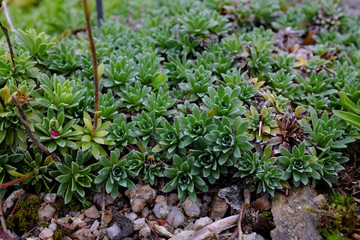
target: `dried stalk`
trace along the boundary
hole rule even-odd
[[[24,175],[24,176],[9,182],[1,184],[0,187],[0,189],[6,188],[21,182],[27,179],[35,174],[35,172],[33,171],[31,172],[30,172]]]
[[[13,31],[14,33],[15,29],[12,23],[7,7],[7,4],[5,0],[3,0],[2,3],[5,14],[6,19],[9,26],[12,32]]]
[[[1,225],[4,232],[7,233],[7,228],[3,213],[3,209],[2,204],[3,206],[3,200],[1,196],[0,198],[0,215]]]
[[[49,155],[51,154],[47,148],[40,142],[36,138],[34,134],[33,134],[31,130],[25,114],[23,110],[16,97],[17,96],[12,96],[13,101],[14,101],[18,111],[18,116],[19,118],[23,123],[24,124],[26,133],[28,134],[31,139],[41,152],[45,153],[45,154]]]
[[[98,120],[99,116],[98,112],[99,108],[99,86],[98,71],[98,67],[96,51],[92,31],[90,20],[90,12],[88,7],[87,0],[83,0],[84,12],[85,13],[86,27],[89,39],[90,47],[92,58],[92,62],[94,78],[94,89],[95,97],[94,102],[95,100],[94,109],[94,121],[93,130],[95,131],[97,128]]]
[[[0,22],[0,27],[4,33],[7,41],[8,47],[9,49],[12,62],[12,65],[15,66],[14,55],[12,46],[8,32],[7,28]]]

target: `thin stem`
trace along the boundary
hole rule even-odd
[[[8,31],[6,27],[0,22],[0,27],[4,33],[6,38],[7,42],[11,57],[13,67],[14,65],[15,67],[14,55],[12,46],[9,35],[8,36]]]
[[[9,26],[11,30],[12,31],[13,31],[14,33],[15,29],[12,23],[7,7],[7,4],[5,0],[3,0],[2,3],[5,14],[5,16],[7,20]]]
[[[96,52],[92,31],[90,20],[90,12],[88,7],[87,0],[83,0],[84,10],[86,23],[86,27],[89,39],[91,53],[92,57],[92,61],[94,78],[94,89],[95,93],[94,114],[94,124],[93,126],[94,132],[97,128],[98,120],[99,114],[98,116],[99,100],[99,91],[98,87],[99,83],[98,74],[98,66]]]
[[[36,172],[32,171],[17,179],[13,180],[9,182],[4,183],[0,185],[0,189],[6,188],[21,182],[27,179],[35,174],[35,173]]]

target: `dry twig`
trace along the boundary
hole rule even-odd
[[[0,22],[0,27],[4,33],[5,36],[7,41],[8,46],[10,53],[12,64],[14,66],[15,66],[14,55],[12,46],[8,32],[7,28]]]
[[[2,3],[2,4],[5,14],[6,19],[9,26],[11,30],[12,31],[13,31],[14,33],[15,29],[12,23],[7,7],[7,4],[5,0],[3,0]]]
[[[55,221],[53,222],[59,225],[68,229],[72,230],[72,231],[76,229],[76,227],[72,227],[68,225],[58,221],[54,219],[53,221]]]
[[[7,228],[3,213],[3,206],[2,208],[3,200],[1,196],[0,199],[0,215],[1,225],[4,232],[7,233]]]
[[[154,234],[156,238],[157,239],[158,239],[158,235],[153,228],[152,224],[150,222],[146,217],[145,219],[146,221],[151,230]]]

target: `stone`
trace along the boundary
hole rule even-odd
[[[158,235],[163,237],[170,238],[174,236],[174,235],[167,230],[164,226],[161,226],[157,223],[159,222],[153,222],[151,223],[154,230]]]
[[[190,198],[191,197],[187,197],[185,201],[182,203],[182,207],[184,210],[187,216],[189,216],[191,218],[197,218],[200,214],[200,208],[197,202],[193,202]]]
[[[149,184],[143,185],[138,184],[137,186],[136,184],[136,190],[131,190],[130,193],[130,202],[132,209],[133,212],[138,213],[144,208],[146,204],[150,204],[153,203],[156,197],[156,190],[152,189]]]
[[[14,204],[15,204],[18,198],[22,197],[25,193],[26,192],[22,189],[18,189],[20,190],[13,191],[5,201],[4,200],[3,207],[3,211],[5,215],[8,215],[12,209]]]
[[[115,218],[116,222],[121,229],[121,232],[120,237],[122,237],[122,238],[130,236],[133,231],[133,224],[131,220],[126,217],[122,215],[115,215]]]
[[[78,240],[95,240],[95,236],[91,233],[90,229],[81,229],[75,232],[75,236],[76,236]]]
[[[151,235],[151,231],[150,227],[146,224],[145,223],[145,227],[140,230],[139,233],[139,237],[144,238],[146,238],[150,236]]]
[[[86,222],[81,219],[83,218],[79,217],[76,217],[72,218],[72,220],[71,227],[75,227],[82,228],[86,226]]]
[[[56,209],[49,204],[47,204],[44,208],[38,211],[39,219],[40,221],[44,221],[45,222],[50,221],[53,217],[56,211]]]
[[[150,211],[148,207],[145,207],[141,212],[141,217],[144,218],[148,217],[148,216],[150,213]]]
[[[84,215],[89,218],[94,219],[100,218],[100,214],[96,207],[93,204],[93,206],[89,208],[84,211]]]
[[[136,213],[132,212],[125,214],[126,217],[132,221],[135,221],[138,217]]]
[[[271,210],[276,228],[270,232],[272,239],[283,240],[293,239],[312,240],[318,240],[322,239],[317,230],[319,223],[319,216],[312,211],[304,209],[305,206],[317,210],[316,206],[313,200],[317,195],[316,190],[312,189],[308,186],[296,188],[291,189],[287,198],[284,194],[277,192],[272,201],[272,206]]]
[[[158,195],[155,200],[155,204],[159,203],[163,203],[167,204],[167,198],[166,197],[162,195]]]
[[[201,229],[206,226],[214,222],[213,221],[210,217],[204,217],[202,218],[201,218],[195,221],[194,230],[196,230],[196,231]]]
[[[46,239],[46,240],[52,237],[54,233],[53,232],[52,230],[48,228],[45,228],[40,232],[39,237],[41,239]]]
[[[167,217],[167,221],[169,224],[170,225],[175,228],[179,227],[180,225],[184,223],[185,219],[185,217],[183,213],[180,209],[176,207],[172,207],[170,212]]]
[[[66,216],[61,218],[57,219],[57,221],[65,224],[69,224],[68,223],[70,219],[70,218],[67,214]]]
[[[112,220],[113,216],[111,212],[112,211],[106,210],[104,216],[104,227],[107,227],[108,225]]]
[[[146,223],[145,218],[138,218],[140,219],[136,219],[133,223],[133,230],[136,231],[140,230],[144,227]]]
[[[93,224],[91,225],[90,230],[92,232],[94,232],[99,228],[100,224],[98,220],[95,220]]]
[[[215,195],[212,200],[210,206],[210,218],[211,218],[216,221],[222,219],[225,215],[227,211],[229,206],[225,200],[221,198],[217,195]]]
[[[94,203],[97,204],[98,207],[101,207],[102,203],[102,193],[96,193],[94,196]],[[110,194],[106,194],[105,197],[105,206],[109,206],[109,205],[113,204],[114,200],[111,196]]]
[[[257,210],[261,212],[266,211],[270,209],[271,209],[271,202],[264,196],[261,197],[256,199],[253,203],[253,207]]]
[[[177,205],[175,204],[179,201],[178,194],[174,193],[171,193],[168,198],[168,205],[172,206]]]
[[[167,204],[166,198],[165,201],[159,202],[155,204],[153,208],[153,212],[157,218],[164,219],[166,219],[170,211],[170,207]]]
[[[173,235],[175,235],[183,231],[183,229],[179,228],[178,228],[173,231]]]
[[[121,233],[121,228],[117,225],[119,224],[114,223],[111,227],[107,228],[107,233],[111,240],[112,239],[113,239]]]
[[[53,223],[52,223],[50,224],[49,224],[48,228],[52,230],[53,231],[55,231],[57,228],[57,224]]]
[[[57,194],[55,193],[48,193],[46,194],[45,194],[44,198],[44,202],[47,203],[54,203],[56,200]]]
[[[326,200],[324,195],[322,194],[320,194],[313,199],[314,204],[318,207],[320,207],[327,202],[326,201]]]
[[[260,235],[255,232],[254,232],[250,234],[243,234],[243,240],[264,240],[264,238]]]
[[[191,236],[196,232],[193,230],[187,230],[183,231],[175,235],[171,238],[168,240],[180,240],[191,239]]]

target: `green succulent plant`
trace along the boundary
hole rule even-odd
[[[35,93],[33,94],[36,99],[36,102],[40,103],[43,107],[50,108],[57,110],[64,107],[64,110],[70,109],[78,106],[83,97],[83,92],[85,91],[78,89],[76,91],[74,87],[76,84],[75,80],[70,80],[65,78],[61,76],[53,75],[50,79],[50,77],[44,74],[39,80],[43,93]]]
[[[76,151],[72,155],[68,154],[65,155],[64,162],[57,162],[56,165],[57,170],[51,171],[50,175],[55,178],[56,181],[60,183],[57,194],[64,197],[64,203],[67,204],[72,200],[76,199],[82,203],[85,203],[86,200],[85,195],[85,189],[90,189],[94,182],[96,176],[94,173],[99,167],[99,162],[93,163],[91,165],[92,154],[90,151],[84,152],[80,150]]]
[[[314,158],[310,155],[305,154],[306,149],[305,142],[302,142],[298,147],[294,146],[291,153],[284,148],[279,149],[282,155],[279,158],[279,162],[280,166],[284,171],[283,179],[287,180],[291,177],[293,183],[297,188],[301,183],[305,185],[309,182],[309,177],[318,180],[322,178],[320,172],[323,166]]]
[[[156,117],[156,115],[154,111],[151,112],[147,112],[143,111],[142,113],[138,115],[133,117],[132,119],[135,123],[135,127],[134,132],[136,136],[137,137],[141,137],[142,140],[147,144],[149,140],[151,135],[155,132],[155,130],[159,125],[159,121],[160,123],[161,119]]]
[[[300,87],[299,85],[294,83],[294,81],[295,75],[285,73],[284,70],[280,70],[275,73],[269,73],[269,81],[270,89],[274,90],[277,93],[282,95],[287,98],[291,100],[298,99],[300,99],[301,95]]]
[[[252,47],[248,50],[250,56],[246,59],[248,62],[248,64],[251,68],[251,76],[253,76],[261,72],[262,73],[266,73],[270,72],[272,68],[273,58],[272,59],[270,55],[270,51],[272,44],[273,43],[266,41],[266,39],[265,38],[261,38],[254,43],[254,47]]]
[[[127,162],[126,158],[120,159],[120,149],[116,149],[110,153],[110,157],[100,156],[101,169],[95,179],[94,183],[100,186],[105,186],[106,192],[110,194],[114,200],[118,195],[118,190],[119,186],[125,187],[135,191],[136,187],[135,184],[129,178],[136,178],[136,173],[126,167]]]
[[[69,139],[77,135],[81,134],[81,132],[75,131],[71,128],[79,121],[76,119],[67,120],[64,113],[64,111],[62,108],[56,115],[53,109],[49,108],[45,117],[42,113],[40,116],[41,120],[42,121],[34,123],[35,129],[38,130],[34,133],[38,140],[44,144],[51,153],[57,150],[64,156],[69,149],[70,148],[75,149],[77,144]]]
[[[16,35],[16,42],[24,49],[29,52],[33,58],[34,59],[38,61],[44,61],[47,56],[47,50],[49,50],[55,43],[54,39],[50,39],[49,35],[48,35],[43,32],[42,32],[38,34],[35,29],[29,29],[25,31],[19,29],[15,31]]]
[[[173,155],[173,164],[174,168],[165,168],[165,176],[173,179],[165,185],[162,191],[166,193],[176,189],[178,194],[179,199],[182,203],[188,194],[193,201],[196,201],[196,194],[195,190],[198,189],[203,192],[207,191],[207,187],[205,182],[203,181],[201,177],[193,173],[194,161],[194,157],[185,157],[181,158],[177,155]]]
[[[345,108],[351,110],[352,112],[341,111],[337,110],[333,110],[334,115],[338,117],[355,126],[356,127],[360,128],[360,97],[356,104],[347,97],[345,92],[340,92],[339,95],[343,104]]]
[[[257,187],[257,191],[256,191],[258,194],[262,192],[267,192],[272,196],[274,196],[275,190],[278,189],[282,189],[283,187],[281,183],[282,178],[283,176],[283,172],[277,167],[270,162],[265,162],[264,164],[260,165],[258,171],[257,171],[255,179],[258,183]]]
[[[144,104],[144,108],[149,112],[154,112],[158,116],[164,116],[176,113],[176,110],[168,110],[175,104],[176,100],[171,97],[171,94],[168,88],[159,87],[157,94],[153,93],[153,92],[149,94],[147,100],[142,104]]]
[[[109,127],[108,129],[109,135],[106,139],[115,142],[115,145],[110,146],[110,148],[118,148],[122,152],[123,148],[130,144],[135,144],[136,142],[134,130],[135,126],[136,123],[134,122],[127,123],[126,116],[127,115],[121,114],[120,114]]]
[[[39,74],[38,70],[35,66],[36,62],[31,59],[30,53],[23,50],[19,50],[14,56],[14,62],[12,62],[9,52],[4,52],[0,57],[0,75],[2,79],[0,80],[0,84],[10,85],[16,83],[21,83],[25,81],[29,83],[34,83],[34,79],[38,79],[37,78]]]
[[[252,136],[251,139],[252,140],[256,138],[257,141],[265,141],[269,140],[269,135],[272,136],[276,136],[277,133],[279,133],[279,129],[274,115],[271,108],[263,107],[259,113],[255,107],[251,106],[250,107],[250,111],[249,111],[245,113],[246,119],[249,123],[249,127],[247,131]]]
[[[239,88],[232,89],[229,87],[224,87],[220,85],[217,90],[217,91],[213,88],[209,88],[208,91],[209,97],[204,95],[203,101],[206,106],[210,109],[214,109],[214,118],[223,118],[221,117],[234,118],[245,113],[245,108],[242,104],[238,97]]]
[[[141,182],[148,183],[152,185],[156,185],[158,181],[157,182],[158,178],[164,177],[164,175],[162,171],[164,167],[164,163],[163,162],[158,160],[152,155],[146,152],[137,152],[133,151],[128,155],[127,160],[128,158],[127,164],[128,168],[134,172],[135,172],[136,176],[138,176]]]
[[[144,85],[151,85],[153,81],[157,76],[159,74],[160,62],[164,59],[160,57],[158,57],[156,53],[152,53],[146,52],[146,53],[139,55],[136,56],[138,61],[138,66],[137,73],[138,71],[137,79]]]
[[[107,129],[112,123],[109,121],[102,123],[101,117],[98,121],[98,124],[96,129],[93,128],[92,121],[90,115],[86,112],[84,112],[83,122],[85,126],[74,125],[73,127],[79,134],[70,139],[76,140],[75,144],[77,149],[81,148],[84,153],[86,151],[91,148],[91,152],[95,158],[99,158],[100,155],[107,156],[107,152],[101,145],[113,145],[116,143],[107,139],[109,133]]]
[[[112,120],[118,117],[118,114],[117,109],[120,107],[121,103],[114,98],[114,95],[112,91],[111,90],[107,90],[109,91],[105,94],[100,93],[99,96],[99,105],[100,117],[105,120]],[[93,109],[91,109],[91,112],[93,112]]]
[[[137,74],[135,70],[135,62],[131,60],[126,57],[122,56],[120,58],[115,55],[111,55],[109,64],[105,66],[104,76],[108,78],[105,78],[103,83],[105,87],[117,89],[118,87],[125,86],[125,84],[134,80]]]
[[[151,87],[147,87],[142,85],[140,81],[136,81],[134,85],[134,86],[127,84],[125,86],[118,94],[120,97],[121,105],[120,103],[119,107],[124,108],[126,108],[132,111],[137,111],[143,106],[143,102],[145,101],[148,94],[151,90]]]
[[[80,55],[75,53],[75,48],[72,46],[62,41],[59,46],[55,46],[53,52],[51,52],[49,56],[47,61],[49,62],[49,69],[53,70],[58,73],[62,74],[67,75],[74,72],[78,69],[80,68],[80,60],[81,56]]]
[[[13,153],[7,154],[9,153],[5,154],[2,154],[0,157],[2,161],[0,161],[0,184],[4,184],[3,183],[14,179],[15,177],[9,173],[16,171],[18,166],[22,161],[24,157],[24,153]],[[0,196],[3,198],[6,192],[6,189],[1,189],[0,192]]]
[[[232,162],[236,159],[241,157],[243,151],[249,151],[254,147],[248,142],[251,136],[245,133],[248,127],[249,122],[243,121],[239,116],[232,121],[224,116],[222,121],[218,121],[217,124],[218,128],[205,135],[205,140],[209,141],[212,150],[221,153],[220,157],[218,161],[220,165],[227,165],[228,161]]]
[[[260,166],[264,164],[266,156],[265,155],[261,158],[259,158],[259,153],[254,153],[250,152],[248,153],[244,153],[244,155],[239,158],[238,162],[234,165],[239,171],[233,176],[236,177],[247,178],[247,183],[249,183],[251,179],[251,176],[255,175]]]
[[[202,66],[198,67],[200,68],[194,70],[194,71],[190,70],[186,70],[185,73],[188,82],[179,84],[180,88],[186,92],[187,92],[191,100],[197,100],[200,96],[200,98],[204,96],[207,93],[208,87],[212,86],[213,82],[216,80],[216,76],[212,76],[211,72],[207,70]]]

